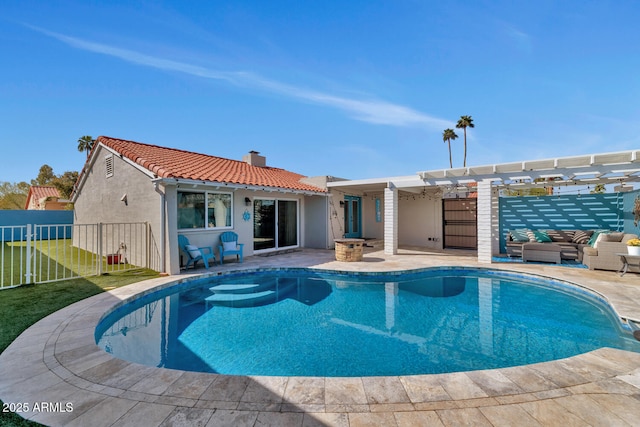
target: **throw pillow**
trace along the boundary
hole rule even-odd
[[[529,238],[527,234],[528,229],[517,229],[513,230],[510,230],[511,239],[515,242],[529,242]]]
[[[237,250],[237,246],[235,241],[230,241],[232,242],[223,242],[223,249],[225,252],[229,251],[233,251]]]
[[[605,234],[602,241],[611,242],[621,242],[623,237],[624,237],[624,233],[620,232],[613,232],[611,233]]]
[[[530,242],[534,242],[543,243],[552,242],[552,240],[547,233],[547,232],[540,230],[532,230],[528,232],[527,232],[529,239]]]
[[[553,242],[571,242],[574,236],[575,230],[545,230]]]
[[[590,245],[588,246],[596,247],[595,245],[601,235],[606,234],[610,232],[609,230],[595,230],[588,243]]]
[[[193,245],[186,245],[185,248],[189,253],[192,258],[196,258],[202,255],[198,247]]]
[[[589,242],[590,237],[592,236],[593,232],[592,230],[577,230],[574,235],[572,239],[572,243],[583,244],[588,244]]]
[[[537,242],[545,243],[553,241],[546,231],[541,230],[535,231],[533,231]]]
[[[593,247],[597,249],[599,245],[600,242],[606,242],[608,237],[608,234],[610,233],[601,233],[598,237],[594,243]]]

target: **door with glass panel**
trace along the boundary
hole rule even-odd
[[[298,246],[298,202],[294,200],[254,199],[254,250],[256,251],[289,247]]]
[[[345,229],[344,237],[349,238],[361,238],[361,197],[351,196],[344,195],[344,231]]]

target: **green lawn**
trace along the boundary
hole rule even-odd
[[[36,276],[36,282],[42,282],[54,280],[58,278],[70,278],[91,276],[97,274],[97,255],[73,246],[71,239],[38,241],[33,249],[35,258],[35,268],[33,272]],[[0,279],[0,288],[14,286],[23,283],[26,272],[26,242],[17,241],[10,243],[6,243],[0,246],[0,260],[4,260],[2,275]],[[109,265],[103,256],[102,263],[103,272],[115,270],[120,271],[135,267],[128,264]]]
[[[0,352],[3,352],[20,333],[39,320],[56,311],[75,302],[103,292],[107,289],[119,287],[159,276],[155,271],[144,269],[137,269],[86,278],[81,278],[35,285],[27,285],[10,289],[0,290]],[[29,422],[14,414],[0,412],[0,427],[19,426],[36,426],[40,424]]]

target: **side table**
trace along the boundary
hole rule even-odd
[[[629,265],[638,266],[636,267],[640,268],[640,255],[630,255],[627,253],[616,253],[620,258],[621,262],[623,263],[622,267],[618,271],[622,277],[628,271]]]

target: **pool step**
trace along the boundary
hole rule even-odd
[[[223,284],[215,286],[209,288],[209,290],[215,293],[245,293],[259,287],[259,284]]]
[[[241,294],[225,293],[218,293],[206,298],[206,301],[215,303],[222,302],[239,302],[243,301],[256,300],[273,295],[276,292],[272,290],[267,290],[269,291],[265,291],[254,293]]]
[[[215,294],[204,298],[208,304],[220,305],[234,307],[252,307],[274,303],[288,296],[294,288],[295,283],[283,283],[278,285],[277,281],[272,283],[259,284],[229,284],[217,285],[208,289]]]

